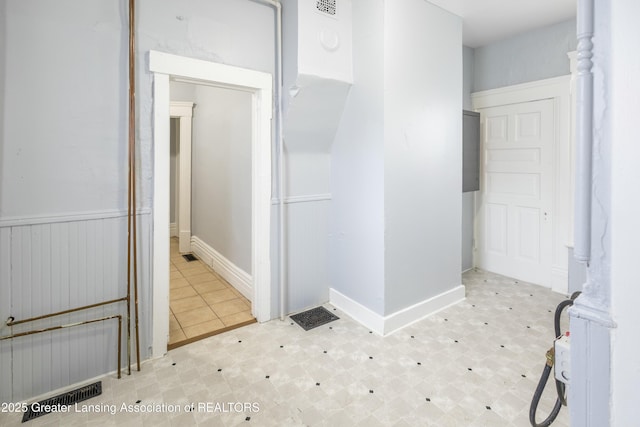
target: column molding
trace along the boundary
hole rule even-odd
[[[587,264],[587,281],[582,287],[582,293],[569,310],[571,338],[571,383],[569,389],[569,407],[571,424],[583,427],[607,426],[611,424],[611,335],[616,325],[611,316],[610,288],[611,282],[609,262],[610,250],[608,235],[610,228],[610,208],[603,196],[610,192],[608,153],[603,147],[608,147],[610,135],[599,130],[608,128],[611,119],[609,115],[600,113],[609,109],[610,86],[608,82],[610,25],[608,0],[578,0],[577,14],[576,91],[576,146],[574,255],[576,260]],[[594,14],[596,1],[598,5],[598,15]],[[592,39],[597,40],[596,50]],[[594,152],[594,144],[598,146],[598,150]]]
[[[594,33],[594,0],[579,0],[577,15],[577,35],[578,43],[577,47],[576,112],[576,182],[575,205],[574,256],[579,261],[588,263],[590,259],[591,241],[591,200],[592,178],[593,116],[593,44],[592,40]]]

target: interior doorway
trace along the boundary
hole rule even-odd
[[[572,227],[571,202],[572,149],[571,116],[571,75],[472,93],[473,109],[481,113],[481,189],[476,198],[474,262],[477,267],[547,287],[557,292],[566,293],[568,288],[568,247],[572,246],[570,231]]]
[[[154,126],[153,151],[154,155],[153,188],[153,330],[152,357],[159,357],[166,353],[169,333],[169,267],[170,258],[169,219],[169,197],[170,85],[171,80],[244,91],[251,94],[251,113],[252,117],[251,136],[251,182],[252,186],[251,197],[251,297],[252,314],[260,323],[271,319],[270,252],[271,169],[272,76],[265,73],[153,51],[149,52],[149,68],[153,75],[153,114]]]
[[[251,94],[245,91],[172,81],[170,85],[171,147],[171,228],[173,235],[170,244],[170,291],[169,350],[198,340],[255,322],[255,318],[251,315],[251,179]]]
[[[553,153],[555,138],[553,100],[542,100],[480,109],[482,134],[481,139],[483,172],[481,182],[478,236],[481,244],[478,254],[479,266],[486,270],[532,283],[551,287],[552,221],[553,216],[552,201]]]

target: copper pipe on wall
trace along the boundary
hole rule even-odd
[[[127,305],[127,353],[128,375],[131,375],[131,338],[130,334],[131,326],[131,320],[130,318],[131,308],[130,304],[131,300],[131,245],[132,212],[131,208],[132,186],[131,172],[132,168],[132,155],[131,132],[131,76],[131,51],[129,50],[129,118],[128,128],[129,130],[128,139],[128,169],[127,218],[127,295],[126,299]],[[129,2],[129,15],[131,15],[131,0]],[[131,29],[131,19],[129,22],[129,40]]]
[[[118,337],[117,350],[118,372],[118,378],[121,378],[121,363],[120,359],[121,347],[121,331],[122,315],[113,315],[110,316],[89,320],[63,325],[61,325],[28,331],[23,332],[0,337],[0,341],[36,334],[51,331],[69,328],[113,319],[118,319]],[[14,322],[11,324],[23,323],[31,320],[21,320],[23,321]],[[41,319],[46,317],[50,317],[57,314],[52,314],[54,315],[41,316],[36,319]],[[81,309],[74,309],[73,311],[77,311]],[[105,304],[97,304],[101,306]]]
[[[130,0],[129,25],[129,83],[131,98],[129,102],[129,137],[133,142],[133,168],[131,173],[133,184],[133,196],[131,202],[133,209],[133,292],[135,312],[136,354],[136,364],[140,372],[140,335],[138,331],[138,237],[136,215],[136,179],[135,156],[136,120],[136,79],[135,72],[136,68],[135,57],[136,38],[135,31],[136,27],[135,16],[136,3],[135,0]]]
[[[129,161],[128,166],[128,220],[127,273],[127,348],[128,374],[131,375],[131,288],[133,279],[134,295],[134,305],[135,339],[137,363],[137,369],[140,370],[139,335],[138,320],[138,297],[137,274],[137,235],[136,202],[136,176],[135,169],[136,165],[135,150],[135,0],[129,0],[129,94],[128,105],[129,109],[128,134]]]
[[[14,320],[11,316],[6,323],[7,326],[12,326],[25,323],[48,318],[80,311],[88,309],[102,306],[124,301],[126,300],[126,296],[122,298],[116,299],[84,306],[44,315],[18,320]]]
[[[135,190],[135,117],[135,42],[134,38],[135,20],[135,0],[129,0],[129,172],[128,205],[128,242],[127,265],[127,296],[120,298],[39,316],[18,320],[11,317],[5,322],[7,326],[11,326],[62,315],[111,304],[126,301],[127,305],[127,341],[128,373],[131,373],[131,275],[131,265],[133,260],[135,309],[135,334],[138,372],[140,368],[138,315],[137,261],[136,253],[137,249],[137,241],[136,210],[135,203],[136,199]],[[87,324],[110,319],[118,318],[118,378],[121,378],[121,351],[122,315],[113,315],[106,317],[65,325],[61,325],[0,337],[0,341],[38,333]],[[131,253],[133,249],[133,259]]]

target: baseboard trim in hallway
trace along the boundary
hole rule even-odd
[[[256,321],[251,312],[252,304],[241,292],[236,289],[210,267],[200,259],[188,262],[178,250],[178,243],[176,239],[172,239],[170,245],[171,250],[170,283],[170,309],[168,350],[223,332],[252,323]]]

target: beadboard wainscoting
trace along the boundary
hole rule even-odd
[[[124,375],[127,371],[126,302],[122,301],[108,305],[9,327],[5,321],[11,317],[19,320],[126,297],[127,293],[127,213],[122,211],[105,211],[50,217],[0,219],[0,337],[60,325],[66,325],[113,315],[122,315],[121,361]],[[0,341],[0,400],[4,402],[18,401],[40,395],[108,373],[114,373],[117,369],[118,320],[109,320]],[[140,352],[142,360],[148,358],[151,339],[151,314],[150,259],[151,214],[147,209],[138,213],[138,283]],[[131,363],[135,364],[135,339],[132,331]]]

